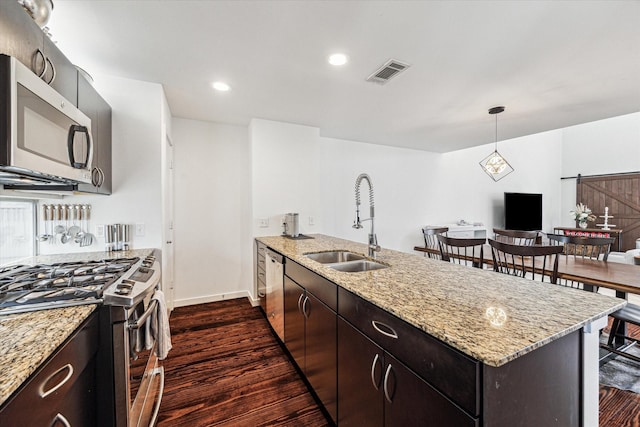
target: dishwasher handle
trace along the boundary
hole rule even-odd
[[[275,262],[281,264],[285,263],[284,262],[284,256],[268,248],[265,251],[265,256],[270,259],[267,261]]]

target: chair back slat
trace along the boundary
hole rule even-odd
[[[486,238],[454,238],[441,234],[437,235],[442,260],[463,265],[471,266],[479,268],[483,268],[484,263],[483,256],[484,256],[483,247],[486,242]]]
[[[494,266],[494,271],[505,274],[508,274],[520,277],[543,281],[547,278],[550,283],[556,284],[558,276],[558,254],[562,253],[562,247],[555,245],[517,245],[500,241],[489,239],[489,243],[492,249],[492,255]]]
[[[564,246],[564,255],[572,255],[575,257],[607,261],[611,249],[611,245],[615,242],[615,238],[609,237],[594,237],[574,236],[555,234],[547,234],[550,244]]]
[[[496,228],[493,229],[494,235],[494,240],[507,243],[521,245],[534,245],[538,236],[538,232],[536,231],[508,230]]]
[[[439,245],[437,237],[438,234],[444,234],[448,232],[448,227],[424,227],[422,230],[425,243],[425,247],[430,249],[439,250]],[[434,253],[426,252],[425,254],[430,258],[441,259],[441,255]]]

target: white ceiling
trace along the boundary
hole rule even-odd
[[[319,127],[322,136],[445,152],[493,142],[496,121],[486,112],[491,106],[506,105],[506,111],[499,116],[498,129],[501,140],[640,111],[640,1],[182,1],[98,1],[57,0],[49,26],[61,49],[77,64],[91,73],[113,75],[163,84],[173,116],[186,118],[245,125],[254,117]],[[366,77],[391,58],[412,64],[409,69],[384,85],[367,82]],[[351,62],[337,69],[326,62],[329,53],[346,52]],[[213,92],[210,83],[219,79],[232,85],[230,93]]]

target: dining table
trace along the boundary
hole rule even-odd
[[[629,293],[640,295],[640,265],[605,261],[585,258],[579,256],[569,255],[560,255],[558,263],[558,278],[571,281],[579,282],[611,289],[615,291],[617,297],[625,299]],[[489,266],[493,266],[493,259],[490,245],[486,244],[483,249],[483,259],[485,264]],[[415,246],[414,250],[422,253],[440,255],[439,249],[419,246]]]

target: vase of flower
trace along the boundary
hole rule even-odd
[[[588,225],[588,221],[596,221],[596,216],[592,212],[585,204],[579,203],[574,210],[570,211],[570,214],[573,219],[578,222],[579,227],[582,229],[586,229]]]

